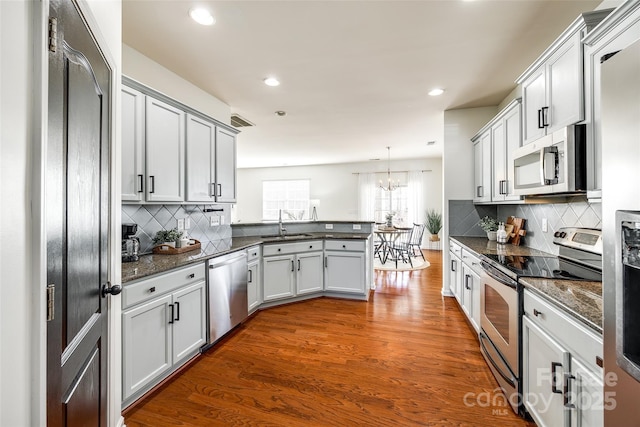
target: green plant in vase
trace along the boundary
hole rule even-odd
[[[487,238],[492,241],[495,241],[497,237],[498,224],[497,220],[489,216],[485,216],[477,223],[487,234]]]
[[[183,234],[184,233],[176,228],[169,230],[162,230],[158,231],[153,239],[153,243],[157,245],[162,244],[167,244],[171,246],[175,247],[176,242],[178,242]]]
[[[440,241],[438,234],[442,227],[442,217],[440,213],[432,209],[426,212],[425,221],[426,228],[431,235],[430,240],[433,241]]]

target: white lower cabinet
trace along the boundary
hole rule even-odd
[[[347,241],[333,240],[325,242],[325,290],[335,292],[364,294],[366,291],[366,268],[365,255],[366,241]]]
[[[295,277],[294,273],[295,267],[295,255],[282,255],[282,256],[263,257],[263,276],[264,302],[295,296]]]
[[[455,297],[458,303],[462,304],[462,263],[459,257],[452,251],[450,253],[450,267],[449,286],[451,291]]]
[[[297,295],[322,291],[323,289],[323,251],[298,254],[296,256],[296,262],[297,266],[296,275],[296,291]]]
[[[480,328],[480,288],[481,284],[479,274],[473,269],[463,262],[462,267],[462,306],[463,310],[471,322],[476,332],[479,332]]]
[[[123,304],[125,309],[122,314],[123,364],[123,405],[126,406],[154,386],[198,352],[200,347],[206,343],[206,293],[204,264],[175,271],[159,277],[145,280],[123,287]],[[163,294],[156,297],[156,293]]]
[[[600,366],[602,358],[602,340],[600,336],[576,321],[538,296],[525,289],[524,296],[523,338],[523,398],[525,407],[539,427],[569,427],[586,426],[593,427],[605,425],[603,409],[607,402],[603,399],[603,371]]]
[[[294,243],[265,245],[263,249],[263,298],[265,302],[323,291],[323,246],[322,241],[305,241]]]
[[[248,312],[251,313],[257,309],[262,302],[262,293],[261,266],[260,247],[258,246],[247,249],[248,269],[247,288],[248,308]]]

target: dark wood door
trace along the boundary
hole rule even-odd
[[[46,179],[46,217],[48,286],[54,290],[54,311],[47,328],[47,422],[49,426],[107,426],[107,367],[108,349],[107,326],[107,301],[102,294],[102,287],[108,281],[109,175],[110,70],[75,4],[70,0],[52,0],[50,7],[51,26],[56,29],[53,46],[49,48],[49,101]]]

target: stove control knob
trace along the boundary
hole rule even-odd
[[[557,231],[554,233],[554,237],[561,237],[561,232],[559,231]]]
[[[565,238],[567,234],[566,232],[561,232],[560,236],[561,238]]]

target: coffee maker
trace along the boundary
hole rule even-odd
[[[139,240],[135,235],[137,232],[137,224],[133,223],[126,224],[124,222],[122,225],[122,262],[134,262],[139,260],[139,252],[140,244]]]

